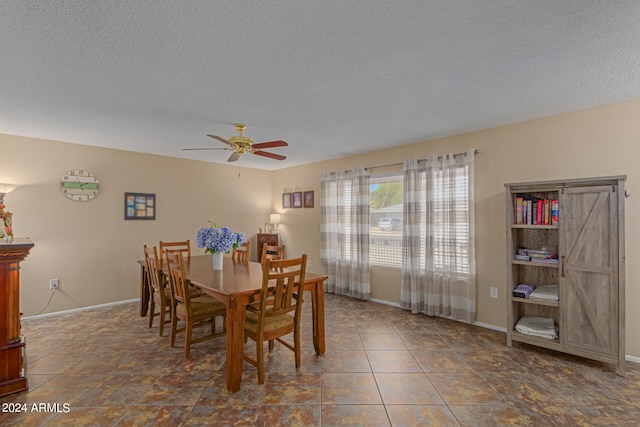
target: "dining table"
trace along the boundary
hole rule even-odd
[[[262,287],[263,273],[263,267],[261,263],[250,261],[245,263],[233,261],[230,257],[224,256],[222,270],[213,270],[212,255],[197,255],[185,260],[185,271],[188,281],[203,292],[224,303],[226,307],[226,379],[228,392],[235,393],[240,389],[242,377],[242,370],[244,355],[244,326],[246,314],[246,307],[249,303],[258,298]],[[328,276],[309,272],[305,272],[304,289],[311,295],[313,343],[316,354],[324,354],[325,349],[324,302],[324,284]],[[138,261],[142,267],[141,278],[141,298],[145,295],[144,287],[148,287],[145,263]],[[141,301],[143,308],[148,302],[148,296],[146,301]],[[142,307],[141,313],[147,313]]]

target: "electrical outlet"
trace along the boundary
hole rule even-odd
[[[59,289],[59,279],[50,279],[50,290]]]
[[[490,297],[493,298],[498,298],[498,288],[496,287],[490,287]]]

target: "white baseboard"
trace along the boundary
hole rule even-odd
[[[628,355],[625,355],[625,360],[631,362],[636,363],[640,363],[640,357],[636,357]]]
[[[403,308],[397,303],[395,303],[383,300],[371,298],[371,299],[367,300],[369,301],[385,305],[394,306],[392,307]]]
[[[473,324],[484,328],[494,330],[500,332],[506,333],[506,328],[484,323],[482,322],[474,322]]]
[[[44,314],[24,317],[22,319],[23,321],[40,319],[58,316],[62,315],[92,310],[94,309],[120,305],[141,301],[139,297],[134,299],[114,302],[79,308]]]

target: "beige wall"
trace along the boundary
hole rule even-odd
[[[363,166],[379,166],[436,153],[459,152],[473,147],[481,150],[476,159],[476,255],[478,287],[478,322],[499,327],[506,326],[505,295],[505,226],[504,183],[524,181],[618,175],[627,175],[627,189],[634,195],[626,200],[627,310],[627,354],[640,358],[640,339],[632,325],[640,323],[640,291],[637,284],[640,231],[633,220],[640,214],[638,160],[640,156],[640,104],[638,100],[378,151],[271,172],[240,168],[228,166],[5,135],[0,135],[0,147],[4,161],[0,168],[0,181],[21,184],[19,188],[5,198],[8,208],[14,212],[15,235],[31,237],[37,245],[22,266],[22,306],[26,315],[34,315],[45,306],[49,297],[48,280],[55,277],[61,279],[61,289],[45,313],[138,297],[139,274],[136,261],[140,258],[143,244],[154,244],[160,239],[195,239],[195,232],[212,215],[226,224],[253,236],[272,211],[284,214],[278,230],[289,255],[308,252],[312,271],[319,271],[320,211],[320,172]],[[101,194],[89,203],[70,202],[60,194],[58,181],[62,173],[74,168],[89,169],[101,179]],[[123,195],[125,191],[156,193],[158,198],[158,220],[149,222],[123,221]],[[372,269],[373,298],[394,302],[399,300],[399,270],[377,267]],[[282,192],[315,190],[315,208],[282,210],[281,205]],[[500,289],[498,300],[489,298],[489,289],[492,285]]]
[[[319,265],[319,209],[281,209],[280,196],[283,191],[314,190],[319,199],[319,179],[321,172],[364,166],[373,166],[391,164],[410,158],[423,158],[432,154],[464,151],[470,148],[480,149],[480,154],[476,156],[475,183],[476,211],[477,316],[479,322],[504,328],[506,324],[505,294],[506,256],[505,247],[506,237],[504,183],[516,182],[618,175],[627,175],[627,190],[635,195],[626,200],[626,272],[627,354],[640,358],[640,338],[632,325],[640,324],[640,290],[637,285],[640,266],[635,262],[640,256],[639,240],[640,232],[634,220],[640,216],[640,175],[637,164],[640,158],[640,101],[632,101],[464,134],[277,171],[273,173],[273,204],[282,214],[283,225],[280,230],[292,253],[308,250],[312,265]],[[399,302],[400,273],[398,269],[375,267],[372,271],[372,298]],[[489,298],[489,287],[499,287],[499,299]]]
[[[200,254],[203,250],[195,246],[195,233],[212,217],[235,230],[243,231],[251,238],[255,249],[255,235],[259,226],[268,220],[271,209],[271,173],[266,171],[171,158],[50,141],[4,135],[0,135],[0,150],[3,160],[0,166],[0,181],[21,185],[5,197],[7,209],[13,212],[15,236],[32,238],[35,246],[21,268],[21,305],[26,316],[38,314],[46,305],[50,295],[49,278],[60,279],[60,291],[56,293],[45,313],[130,299],[139,297],[139,267],[136,261],[143,257],[142,245],[157,245],[159,240],[191,240],[193,254]],[[89,202],[73,202],[61,194],[59,187],[61,175],[72,169],[88,169],[100,179],[100,194]],[[156,193],[158,218],[154,221],[124,221],[124,192]]]

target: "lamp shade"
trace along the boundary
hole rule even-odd
[[[6,184],[0,183],[0,193],[5,194],[9,193],[12,191],[16,188],[17,188],[17,185],[13,184]]]
[[[276,224],[280,222],[280,214],[272,214],[271,213],[269,222],[273,224]]]

